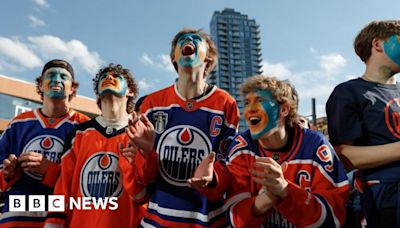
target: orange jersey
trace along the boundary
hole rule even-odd
[[[131,200],[125,189],[123,171],[132,167],[128,162],[125,157],[120,156],[119,147],[120,142],[124,147],[128,146],[129,139],[125,133],[126,125],[119,129],[108,127],[102,124],[99,117],[79,126],[75,135],[62,158],[62,173],[56,185],[54,195],[65,195],[67,203],[70,196],[76,199],[83,197],[93,197],[96,199],[103,199],[113,197],[117,197],[118,208],[115,210],[110,207],[111,205],[104,209],[95,209],[92,203],[90,210],[72,209],[67,207],[65,213],[50,213],[45,224],[64,224],[71,227],[93,227],[97,228],[106,227],[135,227],[141,218],[143,207]]]

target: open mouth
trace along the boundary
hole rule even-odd
[[[261,118],[257,117],[250,117],[249,120],[252,126],[253,125],[254,126],[258,124],[261,120]]]
[[[115,86],[115,84],[111,82],[107,81],[108,82],[103,82],[102,85],[103,87],[108,86]]]
[[[190,55],[194,54],[195,50],[195,48],[192,44],[188,43],[189,44],[185,44],[182,48],[182,55],[186,56],[190,56]]]
[[[62,89],[62,87],[58,86],[52,86],[51,89],[55,91],[61,91]]]

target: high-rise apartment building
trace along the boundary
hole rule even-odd
[[[220,12],[215,10],[210,23],[210,33],[218,48],[219,56],[217,67],[207,79],[209,83],[217,85],[218,87],[227,91],[238,101],[238,105],[241,113],[240,123],[240,130],[246,129],[246,124],[243,118],[243,104],[239,89],[242,82],[248,77],[262,73],[261,68],[261,42],[259,26],[254,19],[249,19],[248,16],[234,11],[234,9],[227,8]]]

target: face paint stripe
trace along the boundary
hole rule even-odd
[[[400,39],[399,35],[393,35],[384,41],[384,50],[387,56],[394,62],[399,66],[400,66]]]

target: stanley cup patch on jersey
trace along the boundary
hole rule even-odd
[[[192,174],[204,157],[209,155],[211,151],[211,143],[209,138],[202,131],[195,127],[187,125],[180,125],[169,129],[162,134],[158,142],[157,148],[160,166],[160,173],[163,179],[175,186],[186,186],[187,179],[192,177]]]
[[[166,126],[168,122],[168,114],[161,111],[156,111],[158,112],[153,113],[153,117],[155,125],[154,126],[155,132],[159,134],[163,133],[165,130]]]
[[[123,189],[122,182],[122,175],[119,167],[118,160],[118,156],[111,152],[97,152],[88,158],[81,171],[80,178],[80,185],[81,191],[83,196],[88,197],[104,198],[107,197],[119,197],[122,193]]]
[[[40,135],[30,140],[25,146],[22,151],[22,153],[33,152],[39,153],[43,155],[43,157],[51,161],[56,163],[60,163],[64,145],[64,141],[57,137],[53,135]],[[35,172],[28,171],[24,171],[27,175],[39,181],[42,177],[43,176]]]

